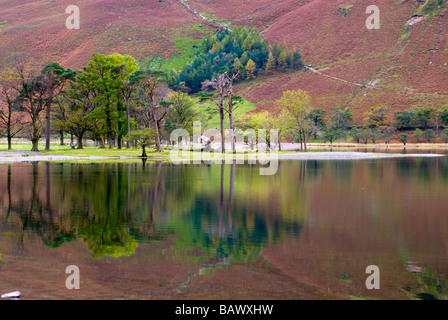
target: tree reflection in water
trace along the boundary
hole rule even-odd
[[[282,204],[270,201],[273,195],[267,194],[258,186],[264,178],[259,176],[257,166],[241,168],[240,177],[236,178],[237,164],[225,165],[178,166],[159,162],[121,163],[82,164],[70,163],[57,164],[33,162],[25,165],[13,165],[22,174],[12,182],[11,164],[7,168],[7,192],[9,201],[6,209],[5,222],[12,220],[13,213],[20,218],[19,248],[23,248],[25,231],[31,230],[40,237],[47,246],[57,248],[65,242],[81,239],[85,241],[94,258],[128,256],[133,254],[140,243],[166,239],[170,235],[175,236],[177,248],[187,251],[200,249],[205,260],[217,259],[225,264],[232,259],[238,261],[255,258],[268,242],[297,236],[304,220],[304,216],[298,215],[291,221],[284,220],[280,211]],[[297,208],[307,204],[295,199]],[[254,191],[260,193],[253,200],[251,195]],[[239,187],[234,187],[237,179]],[[235,200],[238,208],[235,213]]]

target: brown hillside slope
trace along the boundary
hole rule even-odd
[[[130,54],[139,59],[151,54],[159,53],[167,57],[174,52],[175,36],[181,36],[199,37],[193,27],[198,25],[198,21],[194,19],[194,15],[187,10],[178,1],[170,0],[163,1],[127,0],[122,1],[110,0],[80,0],[76,2],[80,10],[81,30],[68,30],[65,26],[65,21],[69,15],[65,13],[67,3],[40,0],[34,1],[0,0],[0,21],[8,21],[0,26],[0,66],[10,65],[13,55],[26,53],[33,57],[37,64],[41,65],[56,60],[66,67],[80,68],[90,59],[93,52],[97,52],[107,54],[117,52],[124,54]]]
[[[381,9],[381,30],[368,30],[365,26],[367,6],[373,3],[366,0],[331,1],[321,0],[181,0],[200,14],[213,18],[230,20],[233,25],[255,26],[270,43],[277,41],[298,48],[307,64],[311,64],[323,74],[317,74],[310,71],[281,74],[261,78],[239,86],[240,94],[255,103],[260,109],[275,110],[273,102],[279,98],[283,90],[300,89],[308,91],[312,97],[314,106],[330,110],[339,105],[350,105],[356,120],[361,120],[364,112],[373,106],[382,103],[391,106],[392,112],[425,104],[441,105],[448,102],[447,82],[448,60],[447,34],[448,24],[446,3],[439,9],[436,15],[410,26],[406,24],[423,3],[411,0],[403,1],[378,0],[375,4]],[[14,54],[30,53],[40,65],[56,60],[66,67],[80,68],[88,61],[93,52],[131,54],[139,60],[150,54],[158,53],[167,57],[174,52],[176,37],[203,37],[199,30],[213,31],[202,19],[191,12],[178,0],[151,1],[139,0],[78,0],[77,4],[81,11],[81,30],[66,30],[65,25],[65,4],[55,1],[0,0],[0,66],[9,65]],[[345,15],[340,12],[340,8],[350,8]],[[346,83],[333,78],[344,79]],[[355,85],[350,82],[367,86]]]

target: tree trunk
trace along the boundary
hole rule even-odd
[[[156,151],[158,152],[162,152],[161,144],[160,133],[157,121],[157,117],[154,109],[152,110],[151,111],[153,120],[153,124],[155,132],[157,133],[156,140]]]
[[[33,152],[37,152],[39,151],[38,147],[39,139],[39,130],[37,122],[37,120],[36,119],[33,123],[33,128],[32,137],[31,142],[32,140],[32,147],[31,151]]]
[[[130,127],[130,105],[129,98],[126,98],[126,112],[127,130],[127,134],[129,134],[131,130]],[[129,149],[130,147],[130,142],[128,139],[126,143],[126,148]]]
[[[306,134],[304,131],[303,135],[304,147],[304,151],[307,152],[307,141]]]
[[[64,133],[62,129],[60,132],[60,145],[63,146],[64,144]]]
[[[104,139],[103,135],[100,135],[98,140],[100,147],[100,149],[105,149]]]
[[[233,115],[232,116],[233,111],[229,108],[229,112],[230,130],[231,148],[233,153],[235,154],[236,152],[235,138],[234,134],[234,130]]]
[[[142,156],[140,157],[144,158],[148,158],[146,151],[146,147],[144,144],[142,147]]]
[[[224,109],[222,108],[220,108],[220,119],[221,137],[221,152],[224,153],[225,153],[225,138],[224,121]]]
[[[12,150],[12,142],[11,131],[11,127],[10,123],[8,123],[7,130],[7,136],[8,146],[8,150]]]
[[[53,98],[53,94],[51,92],[50,95],[47,101],[46,106],[47,111],[46,120],[46,131],[45,136],[46,140],[45,151],[50,151],[50,122],[51,110],[51,106]]]
[[[78,145],[77,149],[83,149],[83,136],[79,136],[81,137],[78,137]]]

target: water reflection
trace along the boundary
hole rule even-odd
[[[216,269],[233,271],[237,265],[256,267],[260,274],[245,273],[242,281],[258,278],[261,287],[276,283],[264,297],[283,297],[285,288],[298,297],[308,292],[313,297],[350,297],[443,299],[447,296],[448,238],[448,219],[446,215],[448,184],[448,160],[442,159],[402,158],[393,159],[350,161],[282,161],[276,176],[260,176],[257,165],[175,165],[159,162],[137,162],[88,164],[72,163],[31,163],[0,166],[0,263],[2,259],[1,252],[11,258],[27,260],[34,252],[45,257],[56,252],[63,258],[74,254],[84,247],[91,257],[83,268],[92,269],[106,261],[120,275],[123,260],[132,265],[134,260],[140,267],[129,267],[128,273],[139,280],[138,269],[169,261],[157,270],[164,273],[174,263],[177,269],[163,274],[163,279],[175,279],[190,262],[199,269],[192,274],[210,275]],[[384,289],[374,292],[365,290],[365,267],[372,264],[380,266]],[[190,273],[187,282],[172,284],[173,289],[194,282]],[[229,283],[229,292],[235,292],[238,280]],[[106,291],[104,280],[96,289],[102,293]],[[2,268],[0,264],[0,272],[18,270]],[[275,296],[275,287],[282,292]]]
[[[185,166],[164,165],[160,162],[139,164],[55,164],[34,162],[29,165],[9,165],[0,169],[7,169],[7,201],[2,202],[4,212],[3,223],[22,230],[18,247],[23,247],[25,230],[31,230],[42,238],[45,244],[55,248],[75,239],[83,239],[95,258],[129,256],[133,254],[140,243],[165,239],[170,234],[180,235],[176,244],[183,249],[199,248],[213,257],[231,257],[239,261],[256,256],[260,249],[270,242],[298,235],[305,217],[292,213],[292,219],[285,220],[277,209],[278,201],[270,202],[270,198],[297,198],[290,194],[279,196],[280,190],[272,193],[262,189],[265,184],[257,174],[258,168],[237,168],[235,164],[230,165],[189,167]],[[12,167],[21,173],[11,187]],[[299,200],[293,200],[297,207],[304,206]],[[15,222],[11,215],[19,217],[21,223]],[[234,173],[240,169],[237,179]],[[236,180],[242,187],[235,186]]]

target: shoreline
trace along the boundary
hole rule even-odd
[[[398,158],[410,158],[414,157],[427,158],[444,157],[444,154],[430,153],[414,153],[410,154],[392,153],[359,152],[353,151],[338,151],[332,152],[323,151],[319,152],[309,152],[303,153],[299,152],[283,153],[273,155],[267,154],[260,154],[259,160],[336,160],[354,160],[375,159]],[[126,156],[113,157],[89,156],[86,157],[78,156],[37,154],[32,156],[27,156],[19,155],[15,152],[1,152],[0,157],[0,164],[15,163],[40,162],[85,161],[110,160],[144,160],[140,157]],[[154,160],[174,162],[175,161],[196,160],[201,159],[201,157],[180,157],[172,158],[168,156],[164,157],[147,157],[148,161]],[[253,160],[258,158],[256,154],[249,154],[245,153],[242,157],[235,156],[234,160]],[[227,161],[229,156],[225,154],[220,158],[213,157],[210,159],[203,159],[205,160],[220,161],[218,160]]]

